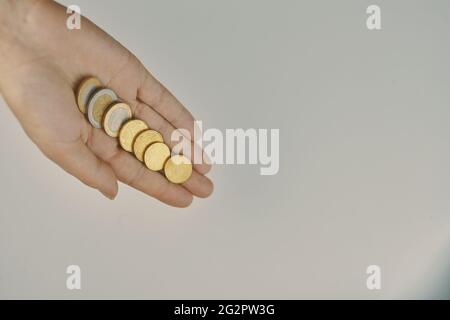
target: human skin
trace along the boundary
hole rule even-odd
[[[0,92],[26,133],[44,154],[66,171],[111,199],[115,198],[118,192],[118,180],[168,204],[177,207],[187,207],[193,200],[193,196],[206,197],[213,192],[213,184],[205,175],[211,168],[207,163],[194,164],[193,174],[189,180],[181,185],[172,184],[159,173],[150,171],[131,154],[120,149],[116,140],[106,135],[102,130],[93,128],[78,109],[74,92],[80,80],[89,75],[95,75],[106,86],[114,90],[120,98],[131,106],[134,116],[145,121],[151,128],[161,132],[165,141],[171,141],[171,133],[178,128],[188,129],[194,137],[194,117],[161,83],[156,80],[133,54],[92,22],[83,18],[81,24],[81,30],[69,30],[66,26],[66,8],[52,1],[42,0],[0,0]]]

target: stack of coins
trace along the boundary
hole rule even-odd
[[[129,105],[121,101],[112,89],[104,87],[98,79],[94,77],[90,77],[83,80],[78,87],[76,95],[79,109],[85,115],[92,126],[99,129],[103,129],[107,135],[114,138],[118,138],[120,147],[128,152],[133,153],[138,160],[144,163],[147,168],[153,171],[159,171],[164,174],[169,181],[178,184],[186,182],[190,177],[192,173],[192,163],[188,158],[182,155],[175,155],[171,156],[170,148],[165,144],[162,135],[158,132],[151,129],[144,121],[133,118],[132,111]]]

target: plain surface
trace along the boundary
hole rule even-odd
[[[0,107],[2,164],[0,168],[0,298],[413,298],[450,298],[450,25],[448,1],[375,1],[382,9],[382,31],[370,31],[365,27],[366,9],[374,1],[199,1],[76,1],[83,13],[125,45],[203,121],[206,128],[280,128],[280,173],[275,176],[260,176],[258,165],[216,166],[211,175],[215,182],[215,194],[208,200],[196,200],[190,209],[173,209],[121,184],[118,198],[112,202],[86,187],[45,158],[29,140],[3,101]],[[369,291],[366,287],[366,266],[377,263],[382,269],[382,291]],[[82,291],[66,290],[66,267],[74,263],[82,268]]]

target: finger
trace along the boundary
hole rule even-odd
[[[150,107],[144,103],[138,102],[133,108],[133,112],[136,117],[141,119],[147,123],[149,127],[161,133],[165,141],[172,149],[179,141],[172,141],[172,134],[176,129],[157,112]],[[191,145],[190,159],[194,165],[194,169],[199,172],[197,173],[204,174],[208,173],[211,169],[211,165],[204,160],[206,156],[202,149],[197,144],[192,142]],[[199,161],[196,157],[196,155],[200,155],[201,159]]]
[[[157,199],[167,204],[177,207],[187,207],[192,203],[193,197],[191,193],[181,186],[173,184],[168,181],[160,173],[148,170],[141,162],[136,159],[130,154],[122,150],[118,150],[108,161],[112,167],[120,181]]]
[[[113,199],[116,197],[118,190],[117,180],[113,170],[108,164],[97,157],[80,139],[72,143],[67,143],[61,144],[56,147],[54,145],[49,148],[44,147],[43,150],[46,155],[66,171],[77,178],[85,184],[97,189],[108,198]]]
[[[203,198],[205,198],[211,195],[213,191],[214,187],[212,181],[205,176],[193,171],[193,172],[190,178],[184,183],[182,185],[193,194],[198,197]]]
[[[191,113],[173,96],[167,88],[166,88],[143,67],[145,73],[144,80],[141,86],[138,90],[138,98],[151,107],[166,119],[176,128],[183,128],[189,130],[191,137],[194,137],[194,132],[195,120]]]
[[[117,139],[112,139],[99,129],[93,129],[88,143],[90,148],[102,159],[110,164],[116,175],[120,181],[153,197],[167,204],[178,207],[186,207],[192,202],[193,198],[191,193],[181,186],[173,184],[168,181],[159,173],[148,170],[144,165],[131,154],[121,149],[118,145]]]

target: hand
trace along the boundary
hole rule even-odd
[[[190,179],[182,185],[176,185],[169,182],[159,173],[150,171],[132,155],[120,149],[116,139],[108,137],[103,131],[92,127],[77,107],[74,91],[81,79],[92,74],[116,92],[118,96],[132,107],[134,117],[144,120],[151,128],[161,132],[166,142],[171,142],[171,132],[177,128],[189,129],[193,138],[194,118],[169,91],[152,76],[134,55],[90,21],[83,19],[81,30],[67,30],[66,25],[67,16],[65,7],[51,1],[7,1],[1,4],[0,10],[10,17],[0,29],[0,91],[27,134],[45,155],[82,182],[98,190],[111,199],[117,196],[119,180],[172,206],[185,207],[192,202],[193,196],[208,197],[213,189],[212,182],[203,175],[211,168],[206,164],[194,164],[194,170]]]

